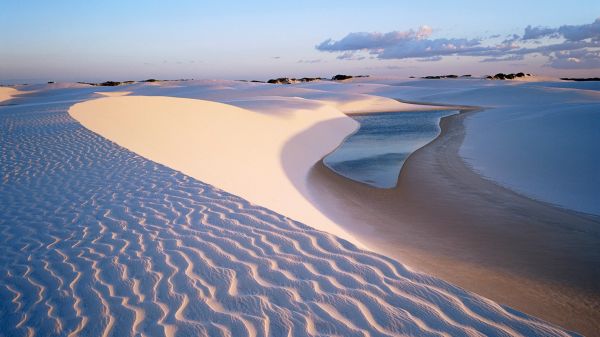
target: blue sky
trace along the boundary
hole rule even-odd
[[[336,73],[367,74],[406,76],[446,73],[464,73],[481,74],[522,70],[541,74],[582,76],[599,75],[595,41],[600,40],[599,36],[591,35],[585,48],[544,55],[532,51],[536,46],[562,43],[565,38],[558,31],[563,26],[588,28],[600,15],[600,1],[292,1],[115,1],[20,1],[0,0],[0,81],[21,80],[118,80],[154,78],[197,78],[266,79],[277,76],[330,76]],[[522,37],[527,26],[552,28],[557,34],[540,37],[539,41],[517,41],[516,45],[529,48],[500,62],[497,54],[509,49],[496,50],[488,46],[500,44],[514,33]],[[357,35],[351,34],[365,32],[371,35],[358,35],[369,47],[372,39],[387,33],[396,36],[418,30],[427,25],[428,34],[411,40],[393,39],[384,48],[345,50]],[[442,49],[458,41],[487,46],[480,56],[473,56],[473,49],[452,53],[430,53],[419,58],[405,57],[407,48],[428,49],[440,45]],[[331,44],[319,50],[315,47],[329,40]]]

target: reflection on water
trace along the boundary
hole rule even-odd
[[[350,179],[379,188],[392,188],[396,186],[401,167],[410,154],[428,143],[437,137],[440,131],[439,122],[442,117],[455,114],[459,111],[431,111],[380,113],[365,115],[353,116],[361,125],[359,130],[348,138],[333,152],[324,158],[325,165],[334,171]]]

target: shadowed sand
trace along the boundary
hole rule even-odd
[[[70,102],[28,104],[37,98],[32,95],[0,108],[0,166],[3,179],[0,190],[0,331],[10,336],[55,335],[68,336],[319,336],[328,335],[351,336],[564,336],[568,334],[549,324],[460,289],[433,277],[410,271],[392,259],[360,249],[347,241],[297,222],[172,169],[142,157],[86,129],[67,114]]]
[[[350,230],[371,248],[379,252],[396,258],[420,270],[439,277],[495,300],[574,330],[593,336],[600,331],[600,260],[599,239],[600,219],[562,209],[524,197],[484,179],[467,167],[457,153],[464,136],[463,120],[473,113],[464,110],[460,115],[445,117],[441,123],[442,133],[436,140],[411,155],[404,165],[396,188],[389,190],[376,189],[350,180],[336,174],[319,162],[310,175],[311,197],[320,205],[327,205],[321,209],[338,223],[347,224]],[[310,131],[297,137],[311,137]]]

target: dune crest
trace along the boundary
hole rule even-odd
[[[89,129],[102,135],[136,153],[273,210],[305,223],[314,223],[317,228],[353,241],[358,244],[357,240],[325,216],[310,203],[296,187],[306,190],[306,174],[314,163],[336,147],[347,135],[355,130],[358,124],[337,110],[325,104],[318,104],[309,110],[298,109],[281,114],[267,114],[248,110],[226,104],[202,100],[166,97],[127,96],[106,98],[88,101],[74,105],[69,111],[72,116]],[[336,127],[304,144],[302,150],[292,156],[295,163],[285,172],[281,162],[281,149],[288,139],[318,123],[327,120],[332,121]]]
[[[19,91],[13,88],[7,87],[0,87],[0,102],[5,101],[10,99],[19,92]]]
[[[96,94],[107,97],[113,97],[126,96],[132,93],[131,91],[114,91],[110,92],[96,92]]]

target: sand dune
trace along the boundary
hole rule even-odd
[[[349,234],[324,216],[298,191],[281,164],[281,148],[289,137],[324,120],[332,120],[337,128],[312,140],[294,158],[294,171],[289,174],[302,186],[306,173],[315,162],[338,145],[346,135],[357,127],[357,123],[346,117],[338,111],[322,104],[311,110],[297,110],[284,114],[264,114],[220,103],[191,99],[160,97],[127,96],[98,99],[78,104],[70,108],[70,114],[88,128],[141,155],[211,184],[305,223],[315,223],[318,228],[350,239]]]
[[[8,87],[0,87],[0,102],[8,100],[18,93],[18,90]]]
[[[360,241],[321,213],[306,196],[308,189],[306,179],[312,166],[341,143],[343,139],[357,128],[358,124],[340,111],[365,112],[368,107],[377,109],[382,108],[401,110],[414,109],[413,105],[381,97],[358,95],[348,102],[343,102],[343,97],[327,97],[326,101],[304,99],[296,97],[264,96],[256,98],[242,97],[231,103],[248,109],[209,101],[168,97],[145,97],[139,96],[115,97],[88,101],[73,106],[69,113],[88,128],[137,153],[158,162],[297,220],[346,239],[360,246]],[[301,144],[283,158],[282,151],[287,142],[296,135],[322,122],[331,123],[330,127]],[[120,96],[111,92],[110,96]]]
[[[53,335],[74,336],[179,336],[192,335],[221,336],[304,336],[329,335],[358,336],[446,336],[569,335],[564,331],[428,276],[409,271],[394,260],[363,250],[333,235],[312,228],[133,153],[84,128],[67,114],[70,103],[29,104],[22,98],[17,105],[2,107],[0,140],[2,177],[0,188],[0,332],[8,336]]]
[[[322,214],[308,197],[307,177],[314,164],[340,144],[344,138],[358,128],[358,124],[344,114],[357,113],[438,109],[440,108],[403,103],[393,99],[348,91],[330,92],[320,87],[280,86],[268,84],[250,84],[236,81],[214,80],[198,80],[186,82],[164,82],[152,85],[145,84],[128,87],[126,92],[100,92],[104,96],[120,96],[126,93],[136,95],[167,95],[176,97],[147,97],[133,96],[88,101],[71,107],[70,113],[86,127],[139,154],[261,205],[362,246],[361,241]],[[303,142],[292,147],[286,146],[294,136],[324,122],[330,125]],[[216,100],[228,105],[207,101]]]
[[[128,95],[132,93],[131,91],[114,91],[110,92],[97,92],[95,93],[102,96],[111,97],[115,97],[124,96]]]

